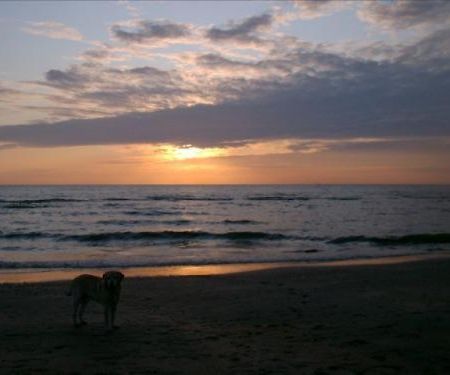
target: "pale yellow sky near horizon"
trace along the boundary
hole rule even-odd
[[[205,151],[191,147],[180,148],[160,147],[141,145],[111,145],[107,146],[96,146],[45,148],[14,148],[0,151],[0,184],[297,184],[450,184],[449,152],[442,148],[420,150],[414,149],[409,152],[392,149],[383,151],[360,149],[349,150],[329,149],[295,152],[258,154],[258,145],[251,149],[252,154],[234,150],[228,153],[218,150]]]

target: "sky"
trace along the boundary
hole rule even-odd
[[[0,2],[0,184],[450,184],[450,2],[446,0],[376,0],[362,1],[314,0],[270,1],[184,1]]]

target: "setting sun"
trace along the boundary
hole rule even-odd
[[[178,147],[176,146],[167,146],[165,149],[165,153],[166,157],[170,160],[183,160],[199,158],[205,158],[219,156],[223,155],[223,151],[218,148],[203,148],[195,147],[189,144]]]
[[[180,148],[176,148],[174,152],[174,157],[177,159],[188,159],[201,157],[202,151],[201,149],[196,147],[192,147],[191,145],[187,145]]]

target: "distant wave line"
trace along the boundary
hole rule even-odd
[[[117,241],[150,240],[176,240],[207,239],[230,240],[279,240],[290,239],[293,237],[277,233],[257,232],[227,232],[217,233],[202,231],[172,231],[166,230],[168,231],[128,232],[130,231],[118,232],[95,233],[93,234],[66,236],[62,238],[65,240],[73,240],[83,242],[105,242],[119,240]]]
[[[71,203],[80,202],[84,203],[93,202],[125,202],[160,201],[167,201],[171,202],[186,201],[226,201],[230,201],[239,200],[239,198],[227,197],[202,197],[186,195],[152,195],[145,198],[107,197],[109,198],[95,199],[58,198],[36,199],[28,199],[16,200],[0,199],[0,203],[10,205],[17,205],[16,207],[12,206],[9,208],[18,208],[22,206],[33,205],[38,205],[52,203]],[[324,200],[340,200],[344,201],[359,200],[359,197],[313,197],[290,195],[257,195],[244,197],[241,199],[251,201],[306,201],[315,199]]]
[[[411,245],[434,244],[441,244],[450,243],[450,233],[433,233],[429,234],[416,234],[401,236],[381,237],[355,236],[339,237],[327,242],[333,244],[344,244],[358,242],[365,242],[373,244],[380,246],[390,246]]]
[[[450,233],[436,233],[414,234],[401,236],[379,237],[373,237],[361,235],[340,237],[331,239],[324,237],[287,235],[279,233],[252,231],[242,231],[212,232],[197,230],[174,231],[170,230],[164,230],[162,231],[142,231],[138,232],[126,231],[103,232],[97,233],[68,235],[59,233],[31,232],[18,232],[6,233],[0,232],[0,239],[11,240],[50,238],[60,241],[95,242],[128,241],[153,240],[215,240],[248,241],[264,240],[266,241],[289,240],[326,241],[330,244],[339,245],[351,243],[370,243],[379,246],[393,246],[412,245],[435,244],[443,244],[450,243]]]
[[[283,240],[294,239],[297,237],[275,233],[245,231],[237,232],[225,232],[189,231],[174,231],[166,230],[164,231],[150,231],[134,232],[128,231],[68,235],[55,233],[31,232],[0,233],[0,239],[28,239],[53,238],[59,241],[96,242],[125,241],[154,240],[190,240],[194,239],[213,240],[250,241],[255,240]]]

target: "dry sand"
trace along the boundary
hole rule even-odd
[[[441,259],[379,266],[304,267],[277,269],[226,275],[170,277],[128,278],[124,282],[122,298],[118,311],[120,329],[111,334],[105,334],[101,307],[94,304],[88,306],[86,316],[90,325],[77,329],[71,327],[71,300],[63,294],[68,282],[0,285],[0,373],[89,373],[253,374],[450,374],[450,259]]]

